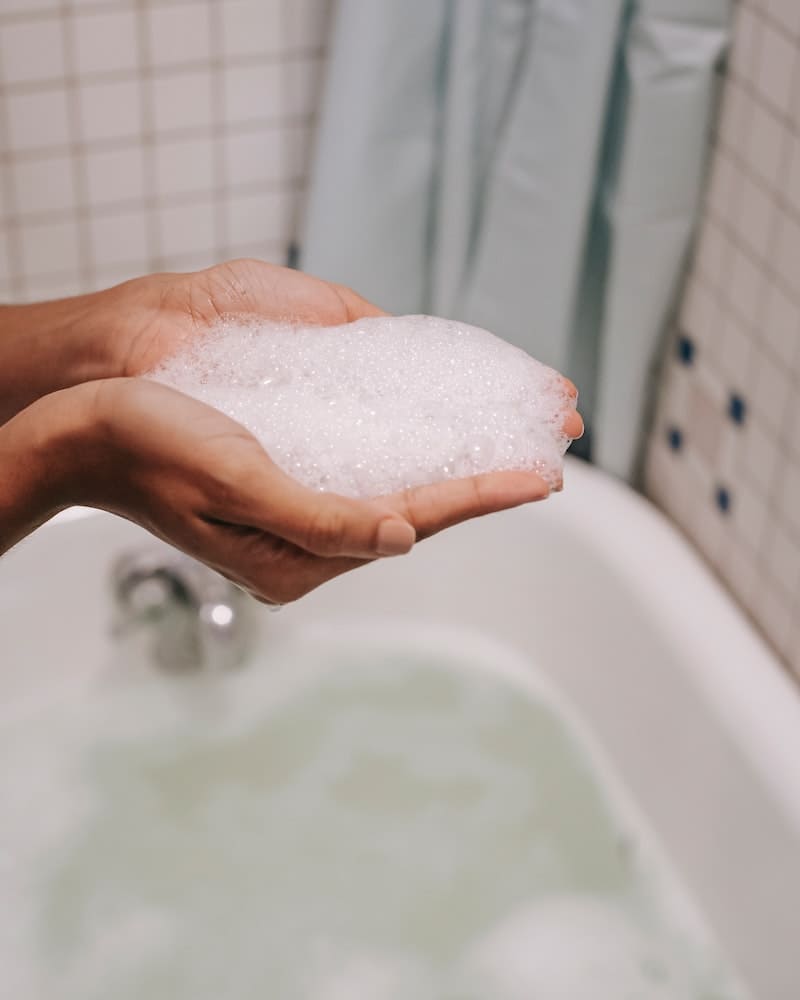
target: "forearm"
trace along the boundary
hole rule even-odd
[[[57,512],[74,502],[69,485],[74,479],[75,467],[91,441],[91,423],[83,394],[72,390],[52,394],[30,405],[0,427],[0,555],[7,550]]]
[[[110,330],[102,328],[106,314],[104,292],[43,303],[0,306],[0,425],[31,403],[48,393],[87,381],[117,374],[113,353],[114,343]]]

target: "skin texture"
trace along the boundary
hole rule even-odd
[[[415,542],[467,519],[547,497],[549,488],[535,473],[500,473],[432,485],[370,502],[308,491],[283,473],[246,429],[219,412],[170,389],[138,378],[222,315],[242,312],[276,320],[336,325],[382,312],[349,290],[300,273],[254,261],[236,261],[194,274],[146,276],[89,297],[0,310],[0,395],[4,402],[0,435],[0,553],[62,508],[74,504],[92,505],[124,516],[216,569],[266,603],[290,602],[330,579],[378,557],[406,553]],[[565,413],[565,430],[573,438],[583,431],[579,416]]]

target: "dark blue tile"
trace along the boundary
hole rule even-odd
[[[678,427],[670,427],[667,431],[667,440],[670,447],[673,451],[680,451],[683,445],[683,433]]]
[[[715,493],[715,501],[718,508],[723,514],[727,514],[730,510],[732,502],[732,496],[729,490],[723,486],[718,486]]]
[[[696,351],[694,343],[686,334],[680,336],[677,342],[677,355],[680,361],[686,365],[692,365],[694,361]]]
[[[739,394],[732,393],[729,400],[728,414],[731,420],[739,425],[744,424],[746,416],[747,408],[745,400]]]

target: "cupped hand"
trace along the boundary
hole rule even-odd
[[[286,604],[327,581],[378,557],[406,553],[414,542],[467,519],[547,497],[549,487],[534,473],[501,473],[445,482],[370,502],[311,491],[281,472],[254,438],[235,421],[200,402],[149,380],[121,378],[94,382],[55,393],[30,406],[0,430],[0,453],[15,441],[19,453],[36,456],[32,441],[53,440],[38,461],[48,469],[45,489],[42,474],[33,467],[29,477],[38,485],[24,505],[36,523],[57,509],[72,504],[87,504],[120,514],[224,574],[262,601]],[[25,526],[4,530],[0,515],[0,542],[26,534]]]
[[[134,280],[106,291],[108,315],[114,317],[113,336],[116,344],[118,375],[133,376],[146,373],[188,341],[200,335],[222,316],[238,315],[256,316],[270,321],[324,326],[342,325],[364,317],[386,315],[383,311],[348,288],[295,270],[252,259],[237,259],[198,272],[182,274],[157,274]]]

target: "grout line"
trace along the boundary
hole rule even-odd
[[[278,131],[300,125],[313,127],[317,116],[313,114],[290,114],[292,115],[258,117],[236,122],[220,123],[220,133],[226,136],[248,135],[263,131]],[[6,146],[0,150],[0,162],[29,162],[68,154],[72,147],[68,143],[12,151]],[[187,128],[167,129],[155,133],[154,140],[160,143],[187,141],[209,138],[214,134],[208,126],[192,126]],[[140,136],[132,135],[92,139],[90,144],[92,151],[107,152],[140,147]]]
[[[143,185],[143,207],[146,249],[145,269],[152,271],[161,270],[161,245],[158,214],[155,120],[155,104],[151,65],[151,54],[149,36],[149,0],[135,0],[137,44],[139,56],[138,79],[141,98],[141,130],[139,143],[142,155]]]
[[[25,295],[25,275],[22,267],[23,251],[20,227],[16,218],[17,196],[13,161],[0,163],[0,182],[5,210],[0,236],[6,241],[7,273],[4,277],[11,298],[16,299]],[[0,149],[10,149],[10,134],[6,94],[4,86],[0,86]],[[0,45],[0,80],[2,80],[2,49]]]
[[[225,29],[223,12],[220,0],[210,0],[209,15],[211,26],[211,134],[211,149],[215,195],[213,202],[215,254],[218,260],[226,256],[225,248],[228,244],[228,196],[229,188],[227,174],[226,153],[227,147],[225,126],[225,87],[224,72],[226,64],[223,58],[224,33]]]
[[[212,187],[194,191],[174,192],[162,197],[154,195],[111,202],[78,205],[75,209],[54,209],[41,212],[9,213],[3,221],[21,225],[32,225],[39,226],[64,222],[75,217],[82,218],[90,217],[95,218],[109,217],[141,209],[155,212],[167,202],[171,206],[184,206],[205,204],[215,196],[222,199],[239,196],[252,196],[284,193],[291,196],[302,189],[306,181],[305,177],[280,178],[270,182],[253,182]]]
[[[212,36],[212,59],[205,58],[177,64],[163,65],[149,64],[150,77],[160,80],[169,80],[200,73],[207,73],[209,68],[218,70],[247,69],[263,66],[281,65],[292,62],[312,62],[323,58],[324,49],[303,47],[283,52],[267,52],[226,57],[220,52],[214,55],[213,50],[218,48],[219,37]],[[26,95],[61,90],[65,85],[75,85],[78,81],[68,74],[23,81],[7,81],[4,86],[10,96]],[[123,82],[136,82],[141,80],[141,67],[87,72],[81,75],[81,82],[88,85],[98,85]],[[135,0],[135,8],[140,14],[153,0]],[[225,0],[209,0],[215,7]]]
[[[91,239],[87,219],[87,211],[90,197],[87,166],[86,148],[84,144],[79,89],[78,85],[74,11],[74,0],[64,0],[63,9],[62,42],[65,73],[64,90],[67,107],[68,127],[71,140],[69,148],[70,165],[75,203],[68,217],[75,220],[77,232],[77,256],[79,283],[84,289],[90,284],[92,277],[92,256]]]

